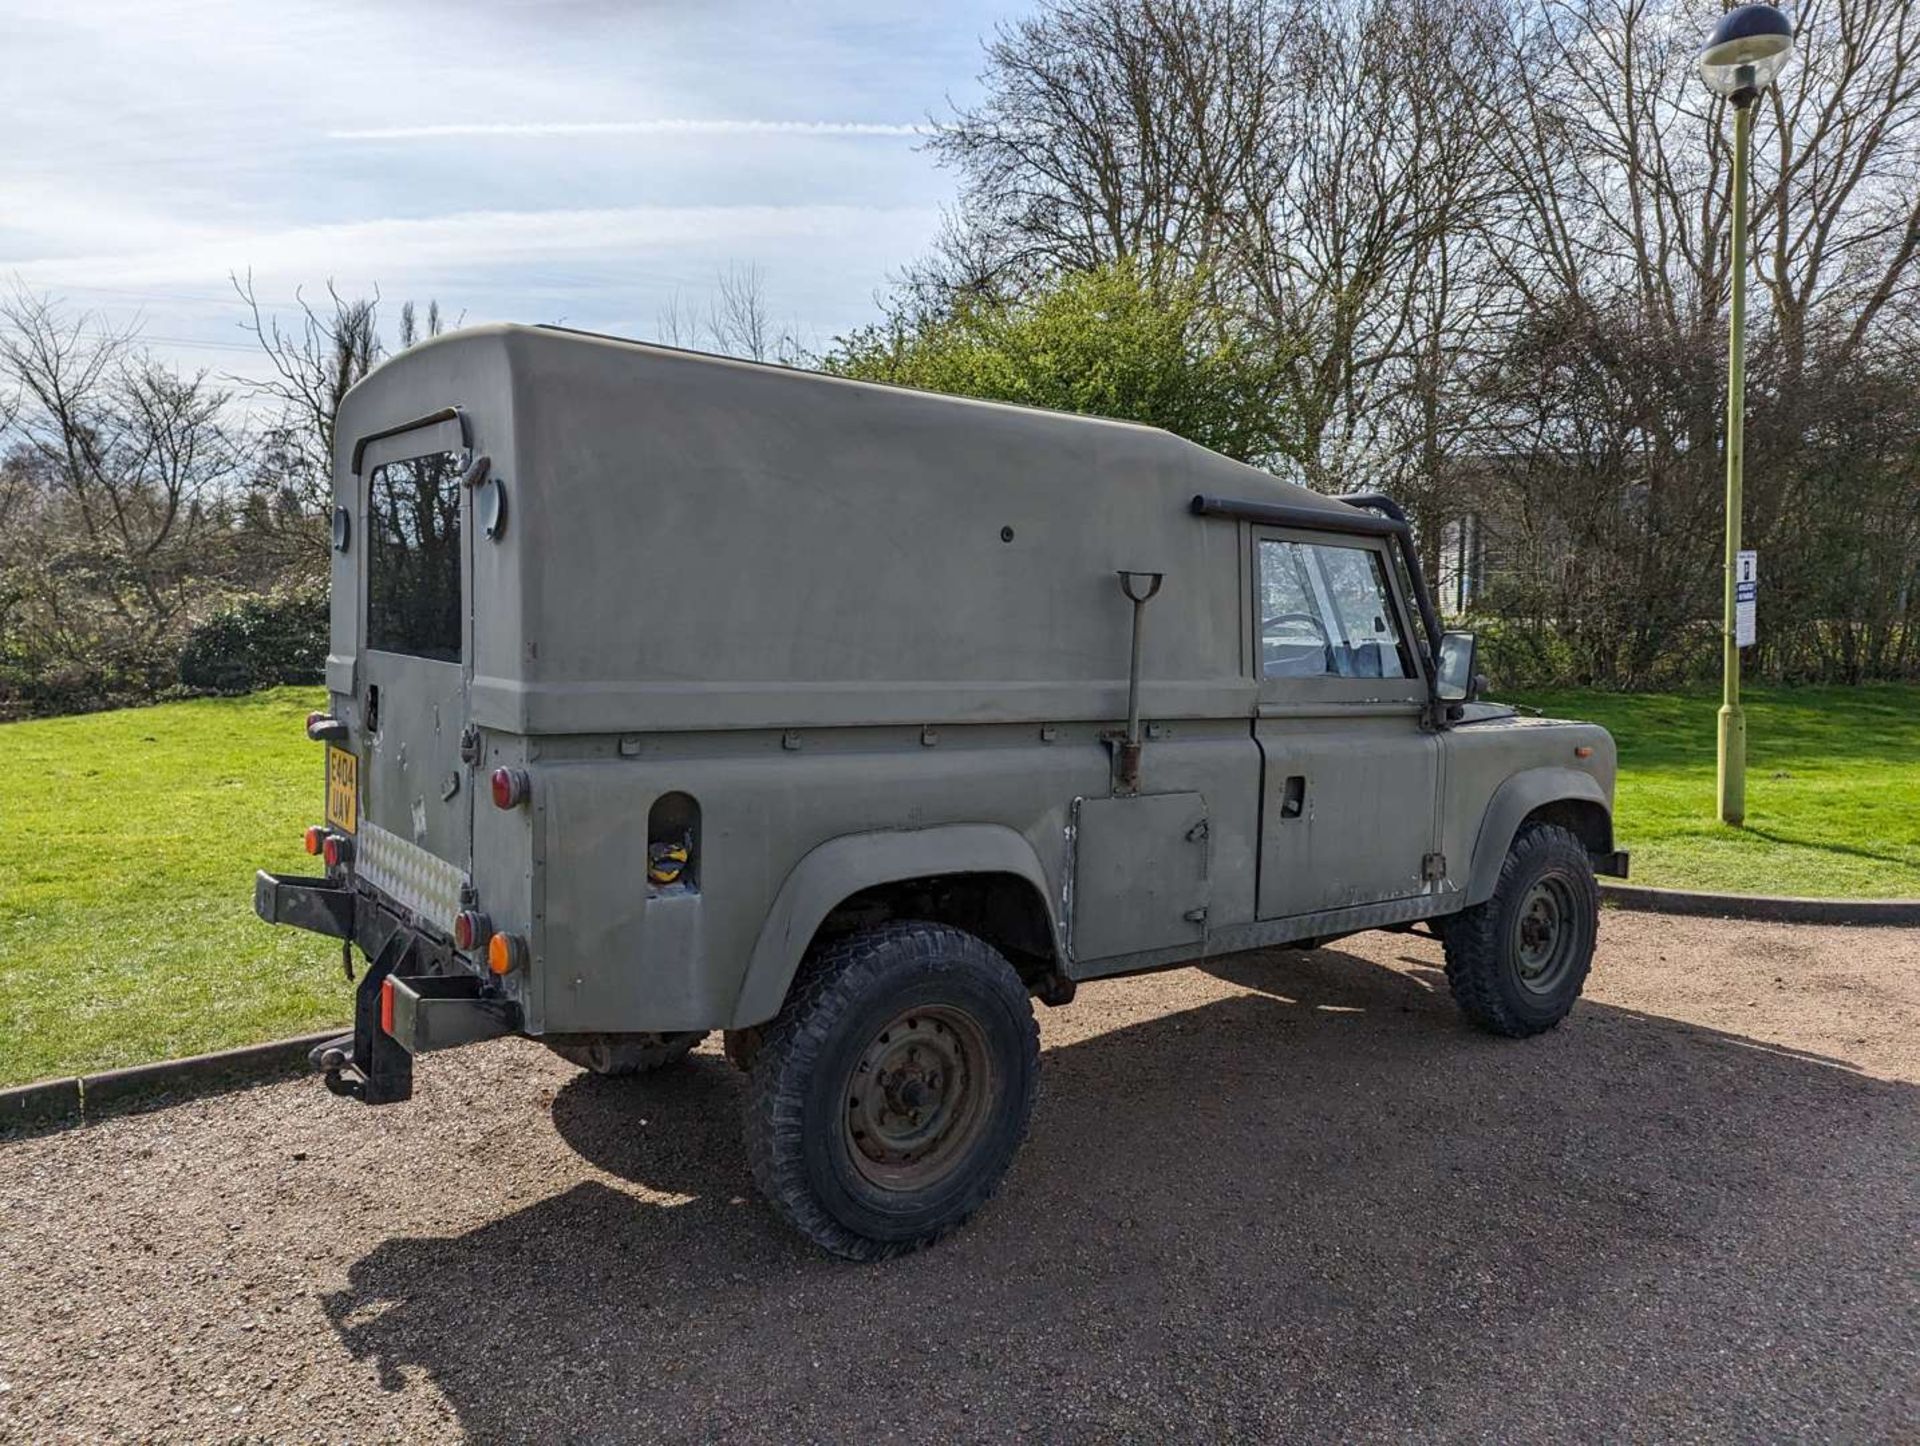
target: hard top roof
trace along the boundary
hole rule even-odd
[[[716,369],[736,369],[790,380],[798,386],[853,389],[959,409],[987,409],[1006,416],[1061,429],[1095,429],[1134,435],[1145,447],[1191,449],[1196,470],[1195,492],[1228,492],[1254,500],[1323,511],[1335,526],[1352,517],[1352,509],[1342,502],[1148,424],[1026,404],[980,399],[918,389],[898,384],[852,379],[771,362],[760,362],[552,324],[486,323],[441,333],[385,361],[353,390],[358,391],[391,367],[404,366],[409,358],[425,359],[438,349],[527,337],[548,343],[649,353]]]

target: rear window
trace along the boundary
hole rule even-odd
[[[383,464],[371,473],[369,507],[368,648],[457,663],[462,657],[461,538],[461,468],[455,453],[443,452]]]

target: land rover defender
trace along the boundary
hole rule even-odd
[[[542,1042],[585,1069],[613,1074],[671,1066],[713,1030],[750,1079],[745,1136],[754,1179],[777,1213],[829,1252],[869,1260],[932,1242],[988,1200],[1026,1132],[1039,1061],[1033,1001],[1065,1005],[1083,981],[1416,923],[1442,937],[1454,997],[1473,1023],[1515,1037],[1553,1027],[1579,996],[1596,941],[1596,872],[1625,873],[1610,823],[1615,748],[1605,731],[1480,701],[1471,636],[1441,632],[1402,513],[1385,496],[1322,496],[1145,426],[920,393],[554,329],[496,326],[444,334],[385,363],[343,401],[335,462],[329,706],[307,721],[324,773],[324,819],[307,832],[323,873],[255,878],[258,914],[336,938],[363,956],[352,1030],[314,1053],[331,1089],[374,1105],[408,1098],[416,1055],[510,1033]]]

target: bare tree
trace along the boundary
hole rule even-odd
[[[331,495],[338,411],[346,395],[387,353],[379,322],[380,296],[348,299],[329,280],[324,306],[310,302],[302,291],[295,290],[296,318],[290,322],[263,311],[250,275],[229,278],[249,312],[245,329],[256,338],[273,371],[267,380],[231,379],[267,416],[258,431],[255,461],[245,503],[245,518],[269,562],[311,575],[324,573],[328,552],[326,521]],[[397,340],[402,351],[445,330],[438,300],[429,302],[423,319],[411,300],[401,304]]]
[[[680,293],[676,290],[656,312],[655,339],[668,346],[691,349],[697,348],[701,339],[699,324],[690,308],[684,305]]]
[[[424,322],[420,322],[414,301],[408,300],[401,305],[398,334],[400,349],[404,351],[425,340],[441,334],[444,328],[438,300],[429,300]]]
[[[735,263],[719,274],[709,303],[707,327],[716,349],[724,353],[755,361],[768,360],[772,340],[765,299],[764,273],[757,265],[742,265]]]
[[[34,513],[32,535],[10,541],[5,563],[9,584],[39,598],[36,626],[44,649],[74,665],[116,671],[137,685],[156,686],[165,677],[199,579],[218,574],[225,561],[229,504],[243,454],[229,419],[230,394],[212,385],[206,373],[181,374],[151,359],[130,330],[112,330],[91,313],[65,314],[47,299],[18,288],[0,304],[0,376],[20,397],[8,461],[8,511]]]
[[[1313,483],[1339,489],[1424,448],[1428,479],[1440,476],[1429,455],[1452,442],[1445,408],[1413,406],[1416,373],[1434,380],[1467,344],[1457,333],[1480,325],[1484,269],[1471,228],[1503,183],[1483,158],[1493,108],[1507,104],[1522,79],[1503,63],[1502,13],[1493,0],[1318,3],[1282,0],[1054,0],[1033,17],[1002,29],[988,49],[987,99],[939,128],[930,147],[964,176],[963,212],[941,248],[955,286],[1020,286],[1027,275],[1129,258],[1147,271],[1201,271],[1241,309],[1247,325],[1286,366],[1283,405],[1293,420],[1287,460]]]
[[[1052,0],[1032,16],[1001,27],[986,48],[986,99],[937,126],[927,148],[963,176],[962,208],[941,249],[957,253],[953,280],[1012,286],[1054,269],[1085,270],[1126,257],[1153,273],[1160,267],[1208,261],[1229,217],[1241,210],[1253,167],[1278,125],[1289,17],[1283,5],[1262,0]]]
[[[229,278],[250,313],[246,328],[256,338],[274,373],[266,381],[243,383],[253,397],[276,405],[279,415],[275,425],[282,435],[276,450],[286,458],[286,484],[310,511],[324,502],[331,477],[336,413],[347,392],[375,366],[383,353],[377,325],[379,297],[346,299],[330,281],[326,286],[327,306],[318,308],[296,289],[297,321],[287,325],[276,315],[264,315],[250,274]]]
[[[760,362],[799,365],[804,355],[791,327],[775,324],[768,304],[764,271],[756,264],[734,263],[717,272],[703,315],[675,292],[657,309],[654,339],[666,345],[710,352]]]

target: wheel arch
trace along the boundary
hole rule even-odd
[[[856,923],[888,917],[923,917],[964,927],[1007,955],[1031,987],[1064,958],[1057,914],[1050,902],[1048,878],[1031,843],[1018,831],[1002,825],[960,824],[916,830],[892,830],[846,835],[815,846],[789,873],[767,914],[748,961],[729,1027],[746,1028],[766,1022],[778,1012],[798,966],[817,938],[841,921]]]
[[[1512,775],[1496,789],[1485,811],[1473,851],[1464,905],[1469,907],[1483,902],[1493,894],[1504,858],[1521,828],[1530,821],[1552,822],[1566,828],[1582,841],[1590,855],[1606,854],[1613,850],[1612,816],[1608,798],[1600,783],[1588,773],[1569,768],[1536,768]]]

